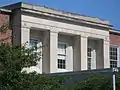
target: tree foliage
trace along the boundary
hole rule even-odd
[[[6,90],[65,90],[65,88],[63,84],[63,77],[62,79],[58,77],[54,77],[41,75],[33,73],[25,74],[26,73],[21,73],[14,71],[7,71],[9,72],[5,72],[0,78],[2,83],[0,84],[1,90],[4,90],[6,87]]]
[[[35,52],[34,54],[33,52],[35,48],[26,48],[23,46],[12,46],[8,44],[1,44],[0,47],[0,90],[63,90],[61,89],[65,90],[63,83],[64,81],[64,77],[55,77],[42,75],[34,73],[30,73],[28,74],[25,72],[21,72],[21,70],[25,67],[35,66],[37,64],[36,61],[40,60],[40,58],[38,54],[37,56]]]
[[[27,48],[23,47],[25,46],[12,46],[8,44],[1,44],[0,47],[0,70],[2,71],[6,71],[10,69],[18,71],[20,71],[25,67],[35,66],[37,63],[35,62],[39,60],[39,58],[35,53],[33,53],[34,48],[31,49]]]
[[[90,77],[86,80],[79,82],[75,85],[75,90],[111,90],[112,88],[112,80],[110,78],[102,76],[92,76],[94,77]]]
[[[93,77],[89,77],[88,79],[81,81],[77,82],[74,86],[73,84],[73,90],[113,90],[112,79],[112,75],[111,77],[105,76],[91,76]],[[119,90],[120,88],[120,78],[118,75],[116,78],[116,90]]]
[[[41,52],[35,53],[34,54],[34,50],[36,50],[36,47],[28,48],[27,48],[24,46],[16,46],[5,43],[1,43],[0,46],[0,90],[65,90],[65,88],[63,84],[64,80],[64,77],[55,77],[37,74],[36,72],[31,73],[21,72],[23,68],[32,66],[36,66],[38,61],[40,60],[40,56],[39,56]],[[8,26],[10,26],[6,24],[0,28],[0,32],[4,34],[8,29]]]

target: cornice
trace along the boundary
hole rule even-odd
[[[12,11],[7,9],[1,8],[0,9],[0,13],[5,14],[9,14],[7,15],[11,14]]]
[[[50,8],[44,6],[40,6],[26,3],[22,2],[18,2],[20,3],[17,3],[5,6],[3,7],[5,8],[13,10],[16,9],[21,9],[23,11],[29,12],[31,13],[43,15],[48,16],[54,18],[62,19],[64,20],[68,20],[72,22],[83,23],[84,25],[84,23],[89,25],[93,25],[107,28],[111,29],[113,26],[108,22],[110,21],[108,21],[94,17],[87,16],[79,14],[69,12],[65,12],[61,10],[58,10]]]
[[[55,18],[59,19],[73,22],[87,24],[88,25],[92,25],[96,26],[101,27],[112,29],[112,25],[104,24],[94,22],[90,21],[87,21],[83,19],[78,19],[67,16],[57,15],[45,12],[36,11],[28,9],[22,8],[21,11],[23,12],[27,12],[35,14],[42,15],[48,17],[54,18],[57,19]]]
[[[120,30],[117,30],[113,29],[109,31],[111,32],[109,33],[113,33],[120,34]]]

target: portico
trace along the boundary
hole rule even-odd
[[[24,42],[22,42],[20,43],[30,42],[31,38],[35,40],[41,40],[43,48],[42,51],[42,59],[39,61],[41,62],[39,67],[41,68],[40,72],[43,73],[50,73],[63,72],[76,71],[92,69],[109,68],[109,51],[108,53],[109,47],[109,41],[105,40],[103,36],[101,37],[97,36],[97,35],[93,37],[92,38],[90,34],[83,34],[78,31],[77,33],[70,33],[66,32],[65,33],[65,28],[63,33],[62,31],[62,28],[54,28],[49,27],[49,29],[44,27],[45,28],[37,27],[29,27],[22,29],[24,33],[23,32],[22,38],[26,38]],[[63,54],[65,54],[65,56],[58,56],[59,51],[59,47],[60,43],[61,45],[65,45],[65,48],[61,48],[61,49],[65,49],[65,51],[63,51]],[[90,47],[91,51],[89,52],[91,55],[91,59],[89,62],[88,55],[88,51]],[[59,59],[65,59],[65,61],[64,62],[60,61],[57,60]],[[61,62],[61,67],[58,68],[58,63]],[[65,65],[63,69],[62,64],[66,64]],[[31,24],[31,26],[34,26],[32,23]],[[36,35],[35,33],[36,31]],[[62,50],[61,52],[62,54]],[[29,31],[26,31],[27,30]],[[25,34],[26,33],[28,34]]]
[[[106,21],[102,21],[99,19],[94,18],[75,14],[68,13],[60,11],[53,10],[48,8],[31,5],[22,3],[21,8],[21,12],[17,12],[19,11],[14,12],[15,17],[13,15],[13,24],[17,25],[18,23],[19,27],[13,27],[14,31],[13,35],[14,34],[18,36],[13,41],[13,43],[18,44],[18,43],[23,45],[24,43],[28,42],[28,46],[29,46],[32,39],[32,44],[37,43],[42,46],[41,50],[42,54],[41,59],[39,63],[36,67],[38,71],[38,73],[50,73],[63,72],[78,71],[82,70],[95,69],[108,68],[110,67],[109,56],[109,31],[110,27],[108,22]],[[21,19],[16,20],[15,18],[19,18]]]

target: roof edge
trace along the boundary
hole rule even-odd
[[[43,6],[35,5],[27,3],[21,2],[21,6],[22,8],[31,9],[37,11],[49,13],[54,14],[66,16],[73,18],[86,20],[87,22],[87,20],[90,21],[94,22],[108,25],[112,26],[109,21],[97,18],[83,15],[70,12],[65,12],[61,10],[57,10],[52,8],[50,8]]]
[[[9,14],[7,15],[11,14],[12,11],[7,9],[1,8],[0,9],[0,13],[5,14]]]
[[[90,22],[101,25],[104,25],[110,28],[111,28],[114,26],[110,24],[109,21],[97,18],[83,15],[70,12],[66,12],[61,10],[57,10],[52,8],[50,8],[43,6],[35,5],[23,2],[19,2],[17,3],[16,3],[4,6],[2,8],[10,10],[18,9],[18,8],[22,9],[26,9],[31,10],[38,12],[42,12],[52,14],[58,16],[63,16],[67,18],[71,18],[75,20],[84,20],[82,21]]]
[[[21,8],[22,2],[18,2],[16,3],[10,4],[0,7],[2,8],[12,10],[17,8]]]
[[[113,29],[109,31],[112,33],[116,33],[120,34],[120,30]]]

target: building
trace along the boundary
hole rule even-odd
[[[120,67],[120,31],[115,30],[111,30],[110,33],[110,67]]]
[[[12,34],[9,30],[11,36],[14,36],[9,40],[12,44],[17,45],[23,45],[27,42],[27,47],[36,45],[37,47],[41,46],[43,47],[35,52],[41,51],[42,52],[41,59],[37,66],[30,69],[28,71],[35,69],[37,72],[42,73],[48,73],[65,72],[76,71],[85,70],[98,69],[114,67],[119,66],[119,54],[120,36],[120,32],[118,31],[113,30],[113,26],[108,21],[93,17],[86,16],[78,14],[67,12],[57,10],[45,7],[38,6],[20,2],[21,3],[18,3],[2,7],[0,8],[1,14],[0,19],[6,18],[2,21],[9,21],[12,25]],[[4,38],[4,36],[0,36],[0,37]],[[110,53],[109,55],[109,51],[110,49]],[[6,36],[8,35],[7,33]]]

